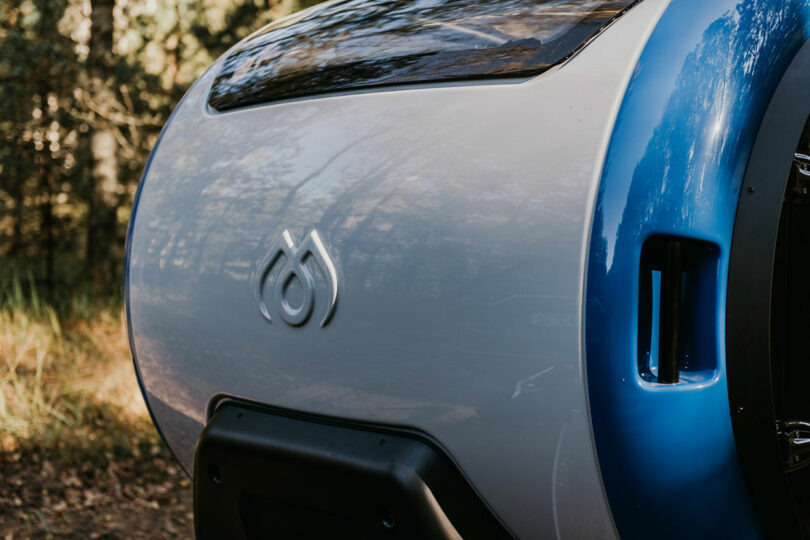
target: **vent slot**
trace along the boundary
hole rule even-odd
[[[658,384],[685,384],[701,382],[714,376],[717,365],[718,322],[717,317],[717,264],[719,251],[716,245],[709,242],[680,237],[659,235],[649,238],[642,248],[640,268],[638,330],[638,373],[645,381]]]

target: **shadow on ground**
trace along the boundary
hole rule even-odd
[[[163,447],[145,454],[116,455],[112,452],[82,458],[83,452],[77,451],[72,459],[64,458],[65,451],[71,453],[76,449],[64,448],[52,452],[24,448],[0,454],[0,476],[3,480],[0,492],[0,534],[5,538],[189,538],[193,538],[191,482]]]

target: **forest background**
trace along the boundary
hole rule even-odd
[[[34,537],[188,537],[191,533],[190,482],[172,459],[148,420],[131,364],[122,309],[122,281],[125,238],[130,209],[143,167],[165,121],[186,90],[210,63],[240,39],[269,22],[319,2],[311,0],[0,0],[0,538]]]

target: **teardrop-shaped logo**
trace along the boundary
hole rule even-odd
[[[330,322],[336,308],[338,295],[338,275],[334,264],[316,229],[312,231],[297,248],[288,230],[284,230],[261,263],[255,285],[255,295],[261,314],[268,322],[272,322],[271,310],[264,299],[266,285],[270,274],[274,273],[272,304],[277,309],[282,320],[292,326],[300,326],[306,323],[312,314],[316,301],[316,284],[309,264],[314,264],[326,280],[329,297],[318,303],[326,306],[319,326],[324,327]],[[300,285],[302,294],[297,306],[292,305],[287,298],[290,287],[296,281]]]

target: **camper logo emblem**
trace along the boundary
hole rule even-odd
[[[338,280],[336,268],[316,230],[313,230],[297,248],[288,230],[284,230],[263,260],[256,275],[254,291],[261,315],[269,322],[273,322],[270,310],[265,300],[265,289],[271,275],[274,275],[272,302],[285,322],[292,326],[301,326],[309,320],[315,306],[316,284],[312,271],[316,267],[327,282],[328,298],[324,298],[324,312],[320,324],[321,328],[326,326],[333,316],[337,302],[338,288]],[[295,307],[288,302],[288,292],[295,281],[300,288],[300,296]]]

